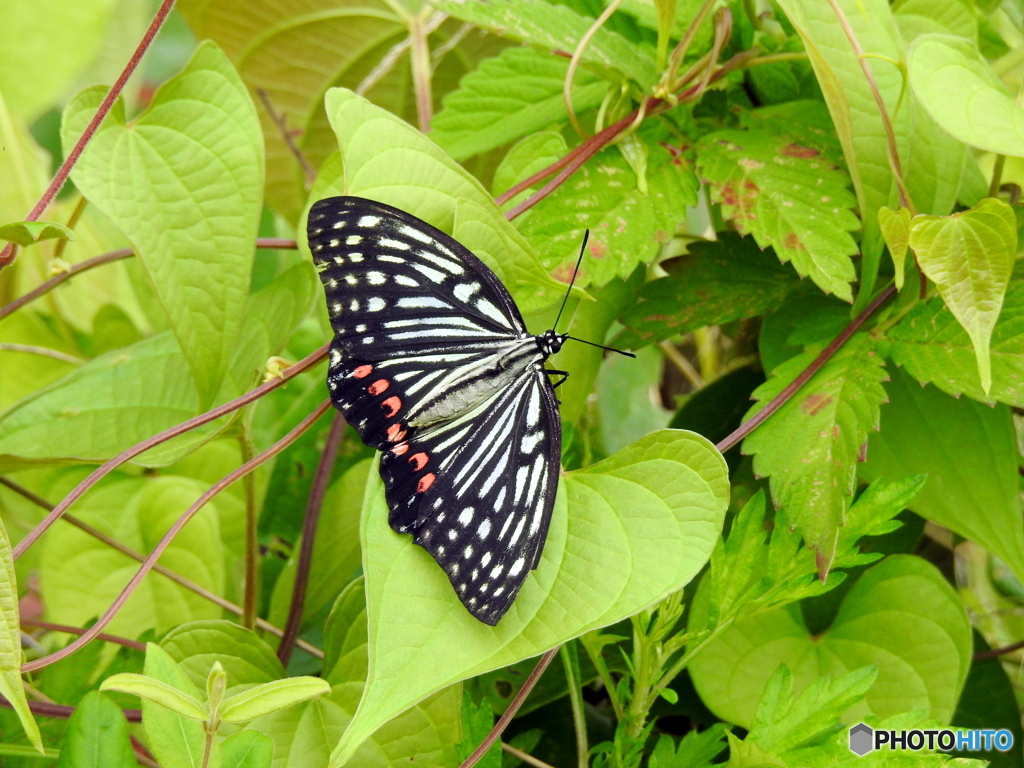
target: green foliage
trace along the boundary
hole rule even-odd
[[[59,759],[58,768],[136,763],[122,708],[144,712],[132,733],[164,768],[449,768],[473,752],[504,712],[514,717],[501,741],[549,764],[617,768],[972,766],[978,757],[879,750],[861,758],[848,751],[846,724],[860,720],[878,727],[1019,727],[1019,706],[999,660],[971,661],[974,649],[1009,645],[1024,635],[1024,539],[1020,493],[1024,281],[1016,274],[1022,174],[1020,8],[997,0],[791,0],[715,3],[698,0],[510,0],[404,3],[387,0],[180,0],[76,164],[60,198],[40,201],[49,177],[98,109],[111,83],[142,36],[153,5],[142,0],[45,0],[0,8],[6,45],[0,80],[0,246],[0,320],[0,560],[4,567],[0,691],[14,708],[0,711],[4,765]],[[542,562],[497,628],[473,621],[425,551],[392,530],[372,450],[346,427],[335,465],[317,473],[333,417],[328,414],[198,511],[103,630],[115,636],[78,648],[73,632],[102,616],[159,540],[200,494],[290,432],[327,398],[322,361],[236,411],[154,447],[96,481],[16,564],[10,548],[97,466],[140,442],[254,390],[331,340],[321,289],[304,242],[304,213],[316,199],[340,194],[370,197],[414,213],[467,245],[511,291],[532,333],[554,328],[583,341],[639,350],[635,360],[572,340],[548,364],[570,375],[559,387],[564,470]],[[325,491],[311,563],[299,562],[306,511],[312,491]],[[568,642],[517,713],[509,708],[541,655]],[[496,743],[479,765],[509,768],[523,761]],[[297,647],[278,647],[288,618],[299,618]],[[590,242],[562,311],[585,229]],[[493,195],[541,178],[499,206]],[[71,721],[31,714],[75,706]],[[734,431],[756,414],[768,414],[750,433]],[[58,274],[60,288],[35,290]]]

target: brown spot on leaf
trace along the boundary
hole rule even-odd
[[[584,270],[576,271],[571,263],[567,262],[560,265],[553,270],[551,274],[554,279],[567,285],[573,280],[574,276],[578,279],[584,274]]]
[[[794,143],[792,143],[781,148],[781,154],[791,157],[800,158],[806,158],[817,157],[820,153],[815,149]]]
[[[833,399],[831,395],[817,394],[810,394],[801,405],[802,410],[809,415],[815,415],[828,405]]]
[[[608,249],[607,244],[595,239],[591,239],[589,246],[589,249],[594,259],[602,259],[606,257]],[[619,230],[621,233],[621,228],[624,224],[624,221]]]
[[[806,248],[795,233],[790,233],[783,239],[783,246],[789,249],[796,250],[802,250]]]

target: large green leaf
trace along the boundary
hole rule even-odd
[[[221,743],[222,768],[271,768],[274,754],[274,741],[267,736],[255,731],[248,730],[234,734]]]
[[[71,174],[75,184],[132,240],[191,368],[203,405],[212,402],[227,371],[240,336],[260,216],[263,181],[263,140],[254,106],[233,66],[213,43],[203,43],[182,73],[162,86],[147,111],[129,124],[120,103],[99,128]],[[62,138],[67,148],[77,139],[106,93],[104,88],[84,90],[65,110]]]
[[[1016,256],[1018,235],[1016,218],[1012,208],[1000,200],[988,198],[973,208],[947,217],[919,216],[912,219],[909,240],[921,269],[935,284],[952,313],[967,332],[974,346],[982,390],[987,394],[992,384],[989,346],[993,329],[998,319]]]
[[[144,697],[142,701],[143,722],[149,746],[162,768],[202,768],[205,738],[203,723],[183,717]],[[203,697],[174,660],[158,645],[148,642],[147,647],[144,674],[176,689],[191,698],[202,701]],[[210,766],[220,766],[218,746],[215,742]]]
[[[457,18],[467,21],[504,36],[537,46],[543,50],[574,51],[582,37],[594,23],[593,19],[579,15],[567,5],[555,5],[537,0],[491,0],[491,2],[459,3],[448,0],[436,0],[433,5]],[[614,32],[599,27],[583,51],[581,61],[594,67],[606,75],[619,72],[632,78],[646,89],[658,79],[653,52],[645,51]]]
[[[478,68],[463,78],[458,89],[444,97],[444,108],[432,120],[431,138],[455,159],[460,161],[566,120],[563,85],[568,65],[566,60],[529,48],[508,48],[496,57],[483,61]],[[608,83],[583,70],[574,78],[573,105],[577,112],[598,106],[608,89]]]
[[[457,681],[532,656],[591,629],[619,621],[684,586],[704,565],[718,537],[729,495],[725,460],[706,440],[692,433],[661,429],[602,462],[564,475],[540,564],[497,627],[485,626],[468,614],[455,595],[448,579],[424,550],[389,529],[382,485],[375,477],[368,485],[363,518],[364,559],[369,623],[370,663],[367,685],[354,720],[332,756],[332,765],[344,765],[363,741],[381,725],[426,696]]]
[[[964,172],[965,146],[941,130],[923,109],[912,93],[907,94],[901,68],[892,64],[905,59],[904,46],[888,0],[836,0],[866,56],[859,60],[830,3],[813,0],[779,0],[779,4],[802,38],[841,141],[857,196],[864,232],[860,247],[864,258],[858,306],[863,306],[870,299],[883,245],[876,212],[884,205],[896,208],[897,194],[889,164],[885,129],[868,82],[860,65],[863,60],[870,68],[894,128],[905,181],[918,213],[944,215],[952,211]]]
[[[528,244],[504,218],[482,185],[422,134],[394,116],[345,89],[331,89],[327,95],[327,111],[340,145],[343,168],[327,163],[311,194],[311,201],[333,194],[347,194],[367,197],[402,209],[447,232],[454,231],[456,209],[464,201],[474,207],[464,209],[484,224],[479,231],[486,239],[476,243],[465,230],[466,222],[460,222],[460,241],[472,251],[479,253],[515,296],[523,288],[535,292],[538,287],[552,289],[560,295],[565,288],[547,274]],[[496,234],[504,247],[500,262],[488,257],[486,244],[494,242]]]
[[[133,768],[137,765],[129,737],[128,724],[120,708],[104,694],[95,691],[87,694],[77,706],[68,723],[68,729],[56,768]]]
[[[39,729],[28,706],[20,670],[23,658],[19,615],[19,595],[10,542],[5,526],[0,521],[0,563],[2,567],[0,574],[0,693],[13,707],[30,742],[42,754],[43,748]]]
[[[1024,580],[1024,526],[1021,519],[1017,466],[1017,447],[1012,412],[1004,405],[990,407],[963,397],[956,399],[931,386],[921,386],[900,369],[890,368],[891,379],[885,386],[889,402],[881,408],[881,430],[869,439],[866,462],[860,466],[860,474],[867,479],[882,477],[892,480],[909,475],[928,474],[928,484],[910,505],[915,512],[977,542],[1004,561],[1019,578]]]
[[[826,673],[836,677],[871,664],[878,664],[878,678],[863,702],[848,711],[843,719],[852,723],[871,713],[883,717],[912,710],[927,710],[930,717],[949,723],[968,672],[972,650],[970,624],[964,608],[939,571],[926,560],[906,555],[894,555],[865,571],[845,597],[835,619],[826,631],[813,637],[803,623],[798,604],[739,620],[711,643],[692,661],[689,671],[703,702],[719,717],[749,729],[754,723],[754,713],[767,683],[781,662],[791,668],[797,690],[802,690]],[[706,589],[703,581],[694,602],[694,617],[708,610]]]
[[[138,569],[139,563],[71,525],[59,525],[49,532],[44,543],[39,568],[48,619],[79,627],[103,613]],[[125,479],[102,486],[77,504],[76,515],[116,539],[141,552],[150,552],[174,522],[208,486],[187,478],[166,476],[155,478]],[[155,573],[148,574],[110,625],[110,632],[134,638],[148,628],[162,632],[192,619],[219,618],[222,609],[164,577]],[[224,569],[215,499],[202,508],[162,555],[161,563],[217,594],[223,593]]]
[[[517,219],[517,227],[538,252],[545,267],[562,282],[569,283],[586,228],[590,230],[588,250],[576,278],[576,285],[601,287],[616,277],[627,278],[639,263],[652,261],[686,219],[686,206],[695,205],[698,182],[695,172],[679,158],[679,150],[664,141],[654,141],[661,136],[646,135],[636,139],[638,149],[647,158],[644,180],[639,179],[617,146],[599,153],[543,200]]]
[[[999,154],[1024,157],[1024,109],[1015,100],[1014,96],[992,69],[973,43],[956,36],[941,34],[927,34],[916,39],[908,54],[910,83],[914,93],[935,121],[948,133],[967,144]]]
[[[821,574],[828,570],[834,555],[837,539],[854,486],[857,461],[870,432],[878,428],[879,407],[886,397],[881,385],[885,377],[884,363],[865,334],[852,338],[791,398],[743,442],[744,452],[754,454],[754,470],[760,476],[769,476],[773,500],[778,508],[784,510],[790,523],[800,529],[807,545],[816,549]],[[809,351],[788,360],[775,369],[771,378],[753,393],[757,403],[748,413],[748,419],[798,376],[817,355]]]
[[[693,243],[685,255],[660,264],[669,274],[645,284],[639,292],[639,301],[627,309],[619,319],[627,329],[616,338],[616,344],[631,349],[703,327],[762,314],[777,307],[797,280],[792,270],[780,265],[772,250],[762,251],[752,238],[743,238],[733,233],[722,233],[717,241]]]
[[[848,301],[852,299],[850,284],[856,275],[849,255],[856,253],[857,247],[849,233],[861,227],[852,209],[857,199],[848,191],[849,177],[821,156],[818,150],[798,144],[786,135],[773,135],[757,130],[744,131],[728,130],[707,134],[697,143],[698,165],[702,176],[710,181],[712,201],[721,203],[723,216],[733,221],[739,232],[752,235],[763,249],[771,245],[782,262],[792,262],[800,276],[808,276],[827,293],[832,293]]]
[[[325,496],[316,535],[302,617],[309,618],[329,604],[349,581],[360,566],[359,525],[363,489],[372,463],[369,458],[353,466],[337,481],[330,486]],[[278,577],[271,598],[269,620],[279,626],[284,626],[291,606],[301,539],[295,545],[293,554]]]
[[[954,397],[963,394],[983,402],[997,401],[1024,408],[1024,283],[1011,281],[998,320],[993,329],[990,348],[992,375],[992,384],[988,394],[982,389],[975,352],[970,338],[941,297],[918,303],[898,324],[887,332],[890,358],[922,383],[932,383]]]

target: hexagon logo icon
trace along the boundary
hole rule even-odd
[[[873,729],[864,723],[859,723],[849,729],[849,750],[862,757],[873,750]]]

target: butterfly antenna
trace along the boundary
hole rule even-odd
[[[636,355],[632,353],[614,348],[605,346],[567,335],[566,338],[600,348],[605,350],[614,352],[635,359]]]
[[[574,271],[560,309],[553,326],[553,330],[557,330],[557,326],[569,296],[580,267],[585,251],[589,237],[589,229],[586,229],[581,247],[580,252]]]

